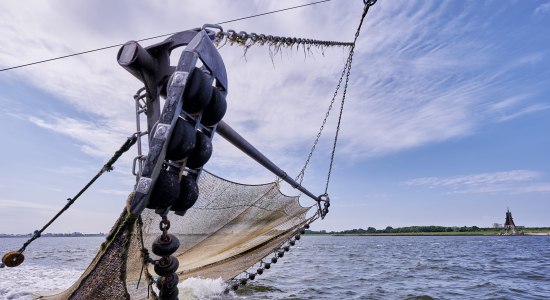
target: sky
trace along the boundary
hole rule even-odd
[[[512,211],[517,226],[550,226],[550,165],[547,156],[550,143],[550,1],[442,1],[380,0],[369,11],[356,47],[329,190],[332,206],[326,219],[313,223],[313,229],[338,230],[373,227],[425,225],[487,227],[504,222],[507,207]],[[116,63],[116,48],[12,70],[0,72],[0,153],[2,169],[0,176],[0,233],[28,233],[44,225],[88,181],[135,130],[133,95],[141,84]],[[328,107],[347,57],[346,48],[313,49],[305,53],[300,49],[286,49],[272,56],[268,47],[244,47],[225,45],[219,51],[227,67],[229,87],[226,122],[294,178],[302,168]],[[128,1],[4,1],[0,13],[0,69],[7,67],[177,31],[298,5],[309,1]],[[334,0],[324,3],[223,25],[223,29],[325,40],[352,41],[362,12],[362,0]],[[122,210],[135,181],[130,170],[136,151],[134,147],[59,219],[47,232],[107,232]],[[273,181],[275,177],[218,136],[214,137],[214,155],[204,168],[231,180],[253,184]],[[315,194],[323,194],[338,114],[337,108],[331,113],[304,180],[304,185]],[[283,186],[285,194],[298,194],[288,186]],[[160,42],[163,38],[140,43],[145,46]],[[314,204],[309,198],[301,198],[302,205]]]

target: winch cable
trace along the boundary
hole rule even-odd
[[[62,59],[80,55],[95,52],[109,49],[122,46],[125,44],[115,44],[117,45],[112,45],[80,52],[52,58],[42,60],[23,64],[11,67],[0,69],[0,72],[29,66],[48,62]],[[220,25],[243,20],[254,18],[267,15],[300,8],[318,4],[333,1],[331,0],[323,0],[319,1],[308,3],[301,5],[289,7],[277,10],[270,11],[245,17],[238,18],[215,23],[216,24]],[[170,36],[178,32],[174,32],[140,39],[135,40],[139,42],[158,38]]]
[[[98,178],[106,172],[113,170],[113,164],[117,161],[120,156],[131,148],[136,142],[138,138],[138,134],[134,134],[128,138],[119,149],[114,154],[109,160],[91,180],[72,198],[68,198],[67,204],[47,223],[39,230],[35,230],[31,238],[26,241],[20,249],[14,252],[9,252],[4,256],[8,256],[9,254],[16,255],[22,255],[28,245],[41,236],[42,232],[43,232],[62,214],[94,183]],[[0,263],[0,267],[4,267],[4,263]]]

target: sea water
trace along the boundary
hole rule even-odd
[[[445,236],[441,237],[419,236],[364,237],[360,236],[305,236],[285,256],[250,284],[234,293],[220,296],[225,287],[222,281],[193,278],[180,284],[180,299],[506,299],[550,299],[550,236]],[[31,299],[31,292],[64,289],[71,285],[88,265],[104,238],[60,237],[56,238],[41,238],[29,246],[25,253],[26,261],[20,267],[0,269],[0,299]],[[26,239],[16,238],[2,238],[0,242],[0,253],[19,248]]]

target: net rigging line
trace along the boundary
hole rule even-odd
[[[6,68],[0,69],[0,72],[6,71],[10,70],[29,66],[48,62],[67,58],[84,54],[105,50],[117,47],[123,46],[125,44],[115,44],[117,45],[112,45],[98,48],[75,53],[42,60],[28,63]],[[331,0],[323,0],[304,4],[271,11],[239,18],[224,21],[216,23],[215,24],[219,25],[249,19],[267,15],[300,8],[318,4],[333,1]],[[174,34],[178,32],[174,32],[172,33],[162,34],[157,36],[149,37],[137,40],[137,42],[145,41],[158,38],[169,36]]]

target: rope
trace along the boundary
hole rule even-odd
[[[0,72],[24,67],[62,59],[80,55],[99,51],[113,48],[122,46],[125,44],[117,44],[94,49],[71,54],[37,61],[6,68],[0,69]],[[333,1],[331,0],[323,0],[321,1],[313,2],[301,5],[286,8],[267,12],[249,16],[228,20],[222,22],[214,23],[219,25],[248,19],[262,16],[276,13],[299,8],[326,2]],[[169,33],[141,39],[137,40],[138,42],[145,41],[158,38],[165,37],[178,33],[179,32],[172,32],[174,33]]]
[[[63,213],[85,192],[104,172],[108,172],[114,169],[112,166],[124,152],[128,151],[137,140],[137,135],[135,134],[130,137],[128,137],[124,144],[114,154],[111,158],[100,170],[76,195],[72,198],[68,198],[67,204],[47,223],[39,230],[35,230],[32,237],[23,244],[23,246],[16,252],[23,253],[28,245],[33,241],[41,236],[42,232],[46,230],[59,216]]]

